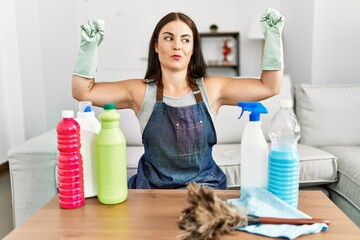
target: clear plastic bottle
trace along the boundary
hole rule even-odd
[[[243,190],[249,188],[260,188],[267,189],[268,175],[268,145],[262,131],[261,127],[262,123],[260,120],[260,114],[264,114],[268,112],[266,108],[259,102],[239,102],[238,104],[242,109],[241,116],[245,110],[250,112],[249,121],[245,126],[242,137],[241,142],[241,189]]]
[[[96,158],[97,166],[98,188],[98,200],[104,204],[114,204],[124,202],[127,198],[128,192],[127,183],[126,140],[120,128],[120,113],[116,111],[114,104],[109,103],[104,105],[104,111],[99,116],[101,124],[101,129],[96,138]]]
[[[81,153],[83,161],[84,189],[85,198],[97,196],[97,179],[96,175],[95,140],[96,136],[99,132],[101,127],[100,122],[96,119],[94,110],[92,111],[92,101],[80,101],[79,104],[79,110],[77,113],[77,117],[75,120],[79,123],[80,127]]]
[[[62,120],[58,123],[57,128],[58,149],[59,153],[58,160],[58,173],[59,203],[61,208],[75,208],[85,205],[84,195],[82,156],[80,152],[80,125],[75,121],[73,111],[71,110],[64,110],[62,113]]]
[[[298,204],[299,180],[299,155],[297,147],[297,144],[300,137],[300,128],[292,108],[292,100],[281,100],[280,104],[280,108],[271,121],[269,132],[269,134],[271,141],[271,149],[269,155],[269,171],[268,190],[293,207],[297,208]]]

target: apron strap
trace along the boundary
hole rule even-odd
[[[197,103],[202,102],[203,100],[201,93],[201,92],[198,85],[197,84],[195,85],[191,85],[192,90],[195,97]]]
[[[197,103],[202,102],[203,100],[200,89],[199,88],[197,84],[195,85],[191,85],[192,90],[195,97]],[[157,86],[156,101],[159,102],[163,101],[163,87],[158,85]]]
[[[157,88],[156,99],[157,102],[162,102],[163,100],[163,87],[158,85],[159,84],[156,84]]]

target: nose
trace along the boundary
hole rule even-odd
[[[180,46],[180,42],[178,41],[174,41],[174,43],[173,50],[177,51],[181,49]]]

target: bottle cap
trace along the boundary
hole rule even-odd
[[[74,114],[72,110],[63,110],[62,113],[62,118],[73,118],[74,116]]]
[[[105,110],[111,110],[115,109],[115,104],[111,103],[106,103],[106,105],[105,103],[103,107],[104,109]]]
[[[90,101],[80,101],[79,104],[79,112],[91,112],[92,110],[92,102]]]
[[[293,107],[293,103],[292,100],[288,99],[281,99],[280,102],[280,107],[288,108],[292,108]]]

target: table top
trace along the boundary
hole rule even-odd
[[[54,198],[22,224],[7,235],[5,240],[16,239],[121,239],[175,239],[180,232],[177,225],[182,210],[188,206],[186,190],[129,190],[128,199],[123,203],[112,205],[105,205],[98,202],[97,198],[86,199],[85,206],[75,209],[60,209],[57,197]],[[360,239],[360,229],[321,191],[300,191],[299,198],[299,209],[314,218],[322,218],[332,221],[328,231],[299,237],[298,239],[324,239],[329,240]],[[220,239],[270,239],[270,238],[238,231],[233,231],[229,234],[223,235]],[[222,199],[239,198],[240,194],[239,190],[215,190],[216,195]]]

